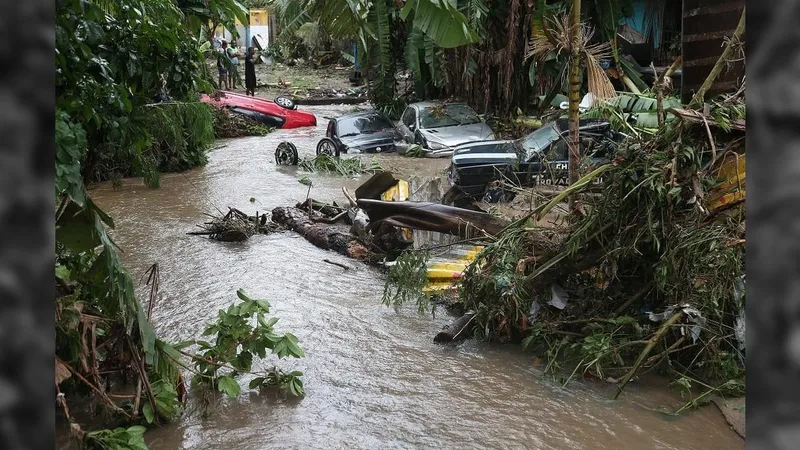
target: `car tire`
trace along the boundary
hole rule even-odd
[[[497,203],[506,203],[511,202],[514,198],[516,194],[512,191],[508,190],[498,187],[493,187],[486,190],[482,199],[485,202],[490,204]]]
[[[287,165],[294,166],[298,164],[298,152],[296,146],[290,142],[284,141],[279,144],[276,149],[275,154],[275,160],[277,165]]]
[[[279,96],[275,98],[274,103],[275,103],[279,106],[283,107],[283,108],[292,110],[296,109],[296,105],[294,101],[294,100],[289,97],[285,96]]]
[[[340,157],[340,149],[332,139],[328,138],[322,138],[319,142],[316,148],[316,154],[319,155],[324,153],[332,157]]]

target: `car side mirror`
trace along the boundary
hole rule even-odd
[[[414,132],[416,128],[415,124],[411,123],[408,127],[410,131]]]

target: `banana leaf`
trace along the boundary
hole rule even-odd
[[[619,62],[622,69],[624,73],[634,84],[640,91],[645,91],[649,89],[649,86],[647,85],[642,77],[641,72],[637,67],[638,66],[624,58],[620,58]]]
[[[455,5],[447,0],[408,0],[402,9],[400,15],[404,21],[414,9],[413,25],[424,33],[438,46],[444,48],[454,48],[459,46],[479,42],[479,36],[468,26],[466,17],[457,9]]]

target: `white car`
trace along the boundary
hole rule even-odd
[[[496,139],[493,131],[479,116],[474,110],[464,103],[452,103],[420,102],[409,105],[402,115],[398,128],[406,142],[420,145],[426,157],[448,157],[452,155],[454,147],[464,143]]]

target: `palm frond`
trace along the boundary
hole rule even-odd
[[[423,47],[424,39],[424,34],[418,28],[412,27],[410,31],[404,53],[406,65],[411,72],[414,82],[414,88],[417,95],[423,97],[425,96],[425,90],[424,81],[422,77],[422,69],[420,63],[420,51]]]
[[[374,33],[370,28],[368,24],[368,16],[373,4],[357,0],[331,0],[323,2],[315,3],[312,10],[313,14],[317,15],[320,22],[328,32],[333,39],[350,39],[362,35],[367,34],[374,38]]]
[[[467,19],[467,22],[472,30],[480,37],[485,35],[485,23],[489,12],[489,8],[483,0],[466,0],[464,5],[460,9]]]
[[[317,20],[312,22],[307,22],[300,26],[294,34],[301,39],[306,47],[310,49],[317,49],[323,45],[325,37],[322,32],[322,28]]]
[[[610,80],[600,65],[599,60],[609,58],[611,47],[609,42],[593,43],[594,29],[590,24],[582,23],[580,27],[581,39],[581,57],[586,60],[589,90],[597,99],[607,99],[615,96],[615,90]],[[569,56],[571,44],[568,16],[563,15],[554,18],[546,19],[546,24],[542,29],[535,32],[529,44],[526,58],[532,58],[537,62],[543,63],[554,55],[564,54]]]
[[[616,92],[613,85],[595,57],[591,52],[586,52],[586,60],[588,84],[588,91],[594,95],[598,99],[602,100],[611,98],[615,96]]]

